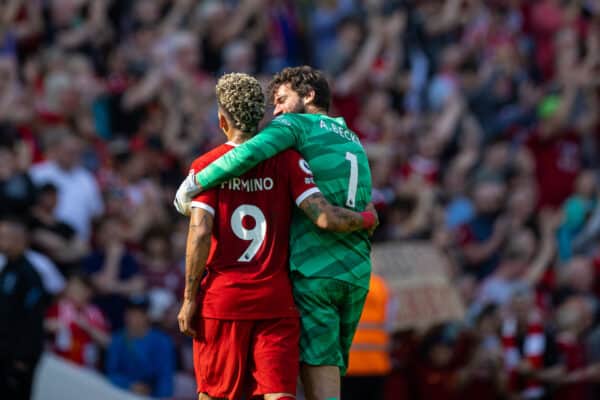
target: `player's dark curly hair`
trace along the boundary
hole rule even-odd
[[[217,101],[219,105],[227,114],[234,123],[235,127],[248,134],[255,134],[258,129],[258,125],[264,115],[265,105],[265,99],[259,82],[253,77],[246,74],[238,73],[231,73],[222,76],[217,83],[216,88]]]
[[[268,90],[270,101],[274,101],[274,96],[279,86],[289,83],[292,89],[302,97],[307,96],[312,89],[315,94],[313,105],[325,111],[329,111],[331,94],[328,82],[322,72],[309,66],[300,66],[298,67],[290,67],[283,69],[280,73],[276,74],[269,84]]]

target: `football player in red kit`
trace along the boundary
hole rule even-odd
[[[287,150],[265,161],[241,176],[200,194],[191,203],[191,214],[186,255],[186,284],[183,303],[178,319],[181,331],[194,337],[194,362],[200,399],[239,399],[243,395],[268,399],[291,399],[295,397],[299,363],[299,316],[295,307],[288,273],[289,229],[293,212],[304,212],[320,228],[343,232],[372,228],[376,223],[376,216],[369,212],[358,213],[330,205],[316,187],[308,164],[294,150]],[[216,89],[219,112],[219,124],[229,141],[195,160],[189,173],[196,173],[216,159],[255,134],[264,113],[264,96],[257,80],[245,74],[227,74],[219,80]]]

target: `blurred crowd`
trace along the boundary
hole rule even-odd
[[[393,369],[386,383],[386,399],[591,399],[599,397],[600,369],[600,194],[600,127],[598,101],[600,90],[600,0],[77,0],[5,0],[0,3],[0,319],[0,361],[6,386],[29,380],[43,346],[80,365],[100,370],[116,385],[135,392],[160,397],[195,398],[190,340],[178,333],[176,315],[183,285],[186,219],[174,213],[172,198],[192,159],[225,140],[218,127],[214,89],[217,77],[229,71],[255,74],[263,84],[282,67],[309,64],[328,73],[333,93],[332,115],[342,116],[360,137],[371,161],[375,202],[382,222],[374,241],[429,240],[450,259],[450,275],[467,307],[466,319],[419,331],[395,332],[391,352]]]

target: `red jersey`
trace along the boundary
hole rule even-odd
[[[239,320],[293,317],[299,316],[294,304],[288,272],[289,242],[289,231],[294,203],[299,204],[308,196],[318,191],[306,162],[295,151],[287,150],[265,161],[238,178],[234,178],[217,187],[202,193],[193,199],[192,207],[200,207],[213,214],[215,221],[213,227],[211,247],[207,265],[207,274],[202,283],[199,303],[200,315],[206,318],[231,319]],[[196,173],[234,147],[230,142],[212,150],[194,161],[191,169]]]
[[[61,299],[47,310],[47,318],[57,319],[61,326],[55,336],[52,347],[54,352],[71,361],[80,365],[96,368],[99,360],[99,348],[90,335],[84,328],[82,328],[79,321],[83,321],[88,325],[105,332],[109,334],[108,324],[99,308],[91,304],[86,305],[82,308],[78,308],[75,304],[67,299]]]
[[[536,164],[536,174],[539,190],[539,208],[548,207],[559,208],[573,191],[574,183],[582,167],[582,153],[580,140],[577,134],[573,132],[567,132],[548,139],[542,139],[538,133],[534,132],[527,140],[527,145],[533,156]]]

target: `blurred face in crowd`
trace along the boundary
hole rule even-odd
[[[73,135],[69,135],[61,140],[57,145],[54,156],[56,161],[59,165],[61,167],[66,170],[69,170],[79,165],[81,157],[82,145],[80,139]]]
[[[390,111],[391,101],[391,97],[387,92],[383,91],[374,91],[368,98],[364,107],[364,113],[367,118],[374,121],[382,121],[382,116]]]
[[[503,254],[504,256],[503,261],[498,273],[502,275],[505,279],[510,280],[518,279],[528,267],[529,263],[533,257],[536,246],[536,240],[534,235],[529,229],[521,229],[515,234],[511,236],[507,249]]]
[[[27,246],[27,234],[24,225],[14,221],[0,221],[0,253],[4,254],[9,260],[15,259],[21,256],[24,252]]]
[[[97,236],[98,243],[101,247],[105,247],[112,242],[123,242],[123,237],[122,230],[118,220],[114,218],[104,219],[101,224],[98,231]]]
[[[566,272],[567,281],[570,287],[576,291],[582,293],[588,293],[591,291],[594,284],[594,272],[592,263],[590,259],[582,256],[580,257],[576,257],[570,260],[566,267],[565,274]]]
[[[499,331],[500,325],[499,311],[495,310],[490,312],[484,316],[478,321],[477,326],[480,334],[484,336],[489,335],[489,336],[494,335]]]
[[[77,0],[51,0],[51,15],[53,22],[57,25],[61,27],[67,26],[74,21],[74,20],[78,15],[78,11],[80,6],[84,2]]]
[[[273,102],[275,107],[273,114],[276,116],[286,113],[306,113],[306,104],[311,101],[314,96],[314,92],[310,95],[302,98],[292,89],[291,84],[287,83],[279,86],[275,92]]]
[[[145,335],[149,327],[149,320],[147,312],[144,308],[138,307],[130,307],[126,310],[125,317],[125,324],[127,332],[130,336],[136,337],[140,337]]]
[[[182,37],[181,42],[178,47],[175,51],[175,57],[179,66],[185,71],[192,72],[196,69],[199,62],[199,57],[197,45],[196,41],[194,37],[190,35],[191,36]]]
[[[584,298],[577,296],[570,298],[561,305],[556,314],[556,323],[560,332],[570,332],[576,335],[579,335],[587,330],[593,322],[593,311],[591,305]]]
[[[134,11],[134,18],[138,21],[143,23],[150,24],[157,22],[160,16],[160,5],[158,1],[152,0],[139,0],[135,2]]]
[[[534,296],[532,292],[528,290],[523,290],[525,291],[518,292],[513,295],[510,301],[510,309],[516,318],[518,323],[519,328],[521,331],[527,327],[530,315],[530,311],[534,309]]]
[[[509,153],[508,144],[504,142],[500,143],[497,143],[491,146],[487,149],[485,154],[484,161],[485,165],[495,170],[500,170],[506,166],[508,162],[509,157]]]
[[[9,58],[4,56],[0,56],[0,96],[5,94],[5,90],[9,89],[14,80],[13,67],[13,61]]]
[[[447,194],[452,195],[463,194],[466,188],[467,178],[467,171],[462,166],[457,163],[452,163],[449,169],[443,176],[443,180],[444,190]]]
[[[457,46],[450,46],[444,49],[442,55],[442,68],[447,71],[455,71],[460,65],[462,58],[462,50],[460,46],[456,45]]]
[[[475,277],[471,275],[462,275],[456,283],[458,289],[461,297],[466,304],[471,304],[476,297],[477,293],[477,281]]]
[[[346,54],[350,55],[360,44],[364,36],[362,28],[358,21],[349,21],[345,23],[339,28],[337,37],[339,45],[345,52]]]
[[[596,189],[596,180],[594,172],[589,170],[581,172],[577,178],[576,185],[576,190],[579,195],[586,197],[591,197],[594,193]]]
[[[57,204],[57,190],[45,190],[40,193],[37,199],[37,205],[45,211],[52,212],[55,208]]]
[[[168,257],[169,253],[169,242],[167,237],[159,235],[148,237],[146,244],[145,242],[146,255],[153,259],[164,259]]]
[[[15,158],[13,152],[8,148],[4,147],[0,147],[0,181],[6,180],[12,177],[15,171]]]
[[[124,176],[131,182],[135,182],[142,178],[146,175],[147,168],[145,156],[141,153],[132,153],[129,157],[124,166],[123,171]]]
[[[571,75],[578,58],[578,44],[577,33],[572,29],[564,29],[556,35],[556,39],[555,41],[557,49],[556,66],[559,76],[564,79]]]
[[[534,213],[537,199],[536,198],[535,186],[533,184],[528,186],[522,185],[512,190],[508,202],[508,208],[511,214],[518,217],[526,218]]]
[[[67,298],[74,302],[77,306],[81,306],[85,305],[90,301],[92,294],[91,287],[81,280],[81,278],[75,276],[71,278],[68,282],[65,294]]]
[[[505,185],[499,182],[493,181],[485,181],[477,184],[474,194],[474,202],[476,208],[480,214],[493,214],[498,212],[502,209],[505,192]]]
[[[452,358],[453,354],[452,346],[444,343],[435,343],[429,353],[429,358],[432,364],[437,367],[443,367],[449,364]]]
[[[433,159],[438,157],[442,149],[442,144],[439,138],[432,134],[426,134],[418,138],[418,149],[420,155],[426,158]]]

